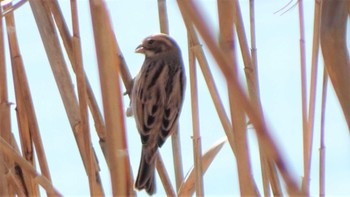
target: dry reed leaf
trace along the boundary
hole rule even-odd
[[[348,52],[346,44],[346,28],[348,16],[347,5],[348,1],[338,0],[324,0],[322,6],[320,35],[321,47],[325,65],[328,73],[341,106],[350,132],[350,85],[349,87],[350,81],[349,72],[350,74],[349,59]]]
[[[206,171],[209,167],[212,162],[223,146],[227,141],[227,137],[222,137],[224,138],[220,139],[209,148],[202,156],[202,169],[203,167],[202,175],[204,175]],[[194,168],[192,167],[187,174],[187,175],[182,184],[178,192],[178,196],[192,196],[195,190],[195,175]]]

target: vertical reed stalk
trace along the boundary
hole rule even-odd
[[[320,26],[321,6],[321,2],[315,1],[314,22],[314,27],[312,51],[312,61],[311,63],[312,67],[311,72],[310,93],[310,97],[308,114],[307,127],[306,133],[304,133],[304,171],[303,186],[303,190],[309,195],[309,190],[310,178],[312,151],[314,123],[315,115],[315,110],[317,79],[318,61],[320,33]],[[303,25],[303,8],[301,4],[303,1],[299,2],[300,18],[300,25]],[[302,57],[305,58],[305,54]],[[303,48],[304,52],[305,53],[305,49]],[[304,31],[301,32],[304,33]]]
[[[80,36],[78,20],[78,15],[77,4],[76,0],[71,0],[71,7],[73,30],[73,38],[72,42],[73,46],[73,62],[75,70],[78,89],[78,93],[80,113],[81,121],[79,129],[83,136],[83,140],[85,141],[85,150],[87,161],[86,160],[87,172],[89,183],[91,196],[103,196],[103,189],[96,184],[97,177],[96,176],[95,171],[98,171],[98,166],[94,165],[94,161],[93,152],[91,144],[92,144],[90,135],[88,118],[87,101],[87,95],[86,91],[87,89],[86,85],[85,74],[83,66],[81,50]]]
[[[125,130],[122,98],[119,76],[120,71],[118,67],[110,66],[119,64],[119,59],[116,58],[116,47],[113,33],[108,14],[105,5],[104,1],[94,1],[90,0],[90,6],[92,21],[99,71],[102,97],[103,101],[104,115],[106,124],[107,144],[107,149],[109,157],[109,166],[112,185],[113,195],[126,196],[132,195],[132,185],[130,185],[130,168],[129,157],[127,147]]]
[[[5,58],[4,41],[3,26],[3,22],[2,17],[0,19],[0,136],[6,140],[7,141],[9,141],[7,137],[11,130],[10,125],[10,115],[8,99],[7,82],[6,71]],[[7,170],[6,167],[5,158],[2,152],[0,154],[0,196],[8,196],[9,194],[8,187],[8,183],[7,179],[5,175]],[[0,15],[1,17],[2,15],[2,9],[0,6]]]
[[[194,52],[192,51],[193,43],[189,34],[188,35],[188,41],[189,63],[190,82],[191,98],[191,106],[192,116],[193,134],[192,138],[193,142],[194,167],[195,175],[195,181],[196,195],[197,197],[204,196],[203,180],[202,157],[202,152],[201,139],[199,127],[199,115],[198,96],[197,79],[196,66],[197,68]]]
[[[72,80],[69,74],[67,66],[64,60],[63,54],[60,46],[57,34],[55,30],[54,23],[52,19],[50,8],[47,1],[37,0],[30,0],[30,5],[32,9],[44,46],[54,76],[68,117],[75,138],[83,161],[86,172],[88,170],[86,165],[89,161],[87,157],[83,135],[81,131],[79,107],[77,99],[74,90]],[[100,180],[97,178],[95,181],[98,186],[98,190],[102,191],[102,186]],[[97,166],[97,160],[94,154],[91,155],[94,157],[95,166]],[[98,170],[96,167],[95,174],[98,174]]]
[[[219,96],[218,91],[214,82],[214,79],[209,68],[209,66],[203,50],[200,45],[199,40],[192,24],[185,10],[183,1],[178,1],[178,5],[179,7],[188,32],[189,32],[193,45],[192,49],[196,57],[202,72],[214,104],[216,110],[218,114],[220,120],[223,127],[233,153],[236,154],[233,135],[232,132],[232,126],[223,106],[222,102]]]
[[[257,49],[256,45],[255,10],[255,0],[250,0],[249,6],[250,8],[250,30],[251,48],[250,53],[251,51],[251,66],[253,75],[246,75],[247,79],[250,76],[254,78],[255,83],[250,83],[256,87],[248,87],[250,91],[250,98],[255,105],[260,109],[263,119],[264,117],[262,112],[262,108],[260,98],[260,92],[258,74],[258,70]],[[270,183],[272,188],[281,188],[279,183],[274,165],[268,158],[265,152],[264,147],[261,141],[258,141],[259,147],[260,161],[262,177],[262,181],[264,192],[265,197],[270,197]],[[275,177],[277,181],[270,181],[274,179]],[[247,80],[247,84],[248,82],[251,80]],[[245,72],[247,74],[250,72]],[[277,192],[273,194],[276,195]],[[243,22],[242,25],[243,27]]]
[[[41,138],[39,128],[36,117],[32,99],[24,67],[22,59],[20,53],[17,38],[13,13],[9,13],[6,19],[7,27],[12,30],[8,32],[8,37],[10,48],[10,52],[12,63],[13,78],[16,80],[15,85],[17,84],[17,93],[20,93],[15,97],[19,96],[18,100],[23,106],[21,113],[25,113],[27,118],[27,125],[30,133],[23,134],[25,135],[29,135],[30,137],[26,139],[29,147],[33,141],[35,148],[41,171],[46,178],[51,181],[50,173],[49,170]],[[33,154],[34,152],[30,150],[32,152],[28,152],[30,160],[34,160]],[[36,187],[32,185],[33,192],[36,193],[38,192]]]
[[[171,137],[172,141],[172,145],[173,157],[175,176],[176,186],[176,190],[178,190],[183,180],[183,169],[182,162],[180,138],[179,129],[179,123],[176,123],[178,124],[174,127],[174,131]],[[159,20],[161,33],[169,34],[168,14],[167,12],[166,1],[164,0],[158,0],[158,4]]]
[[[306,84],[307,86],[306,71],[306,60],[305,43],[304,22],[303,2],[302,0],[298,2],[299,18],[300,42],[300,57],[301,79],[301,93],[302,109],[303,143],[303,151],[304,173],[302,189],[309,195],[309,191],[310,171],[309,166],[311,159],[312,137],[314,115],[315,103],[317,71],[317,66],[313,65],[312,69],[311,80],[310,94],[309,111],[309,116],[308,118],[307,101],[307,89]]]
[[[326,104],[327,94],[328,78],[328,74],[326,69],[324,69],[322,91],[321,111],[321,118],[320,137],[320,147],[319,151],[320,156],[319,165],[319,195],[320,197],[324,197],[325,195],[325,161],[326,157],[325,142],[325,120]]]
[[[55,23],[60,34],[66,51],[73,68],[74,72],[76,70],[75,65],[73,61],[73,48],[72,44],[73,40],[69,31],[68,26],[67,26],[62,13],[58,4],[57,0],[49,0],[47,2],[49,6],[52,13],[54,20],[55,18]],[[98,135],[100,139],[100,143],[103,153],[105,153],[104,146],[103,146],[105,139],[105,127],[101,112],[97,104],[97,102],[88,79],[84,72],[88,100],[88,104],[94,121],[96,130]]]
[[[286,184],[287,190],[290,195],[301,195],[300,190],[297,183],[287,168],[287,166],[283,158],[276,145],[273,141],[262,118],[251,103],[249,102],[247,97],[244,92],[242,87],[239,82],[237,78],[235,78],[228,62],[226,58],[222,53],[218,45],[214,40],[213,36],[213,32],[209,30],[208,26],[205,24],[202,16],[195,5],[193,1],[185,1],[177,0],[178,4],[182,4],[183,7],[186,13],[185,16],[189,16],[190,19],[196,27],[203,39],[206,43],[209,49],[215,60],[218,64],[228,83],[232,87],[237,90],[237,98],[253,124],[256,130],[257,135],[260,140],[264,141],[268,155],[275,163],[280,171],[282,177],[283,177]]]
[[[245,118],[245,114],[241,106],[236,98],[237,96],[236,89],[228,83],[228,90],[230,109],[232,124],[234,138],[237,152],[236,156],[237,168],[239,182],[241,195],[245,196],[247,195],[251,196],[255,196],[259,195],[252,174],[249,153],[249,148],[247,142],[247,138]],[[220,39],[219,44],[223,55],[227,58],[228,62],[231,66],[233,77],[238,77],[238,68],[236,56],[236,50],[234,46],[234,37],[233,26],[235,21],[237,32],[242,32],[243,28],[239,26],[238,20],[240,16],[239,7],[238,3],[233,0],[229,1],[218,1],[219,17]],[[250,60],[249,51],[246,55],[246,59]]]

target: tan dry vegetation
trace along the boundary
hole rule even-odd
[[[322,92],[322,125],[324,125],[324,113],[328,73],[343,110],[348,125],[350,129],[350,85],[348,52],[345,43],[345,30],[348,13],[348,2],[339,0],[320,0],[315,3],[314,31],[312,50],[312,66],[309,99],[307,99],[303,4],[299,1],[300,36],[302,107],[304,141],[304,173],[303,182],[299,183],[296,176],[290,173],[285,159],[272,138],[263,116],[259,92],[259,82],[257,76],[257,58],[255,42],[255,29],[254,0],[250,0],[250,33],[245,31],[238,0],[217,1],[220,41],[214,37],[214,33],[203,20],[203,14],[195,1],[178,0],[177,3],[187,29],[188,41],[191,102],[193,129],[193,146],[194,164],[187,177],[183,175],[182,159],[179,139],[176,133],[172,137],[176,185],[172,185],[160,153],[157,162],[157,170],[167,195],[172,196],[204,195],[203,175],[223,145],[227,141],[236,159],[241,196],[281,196],[285,190],[289,195],[309,195],[311,150],[313,139],[315,110],[316,82],[318,64],[317,60],[320,43],[325,64],[324,80]],[[90,7],[103,104],[103,109],[99,108],[82,64],[81,45],[76,0],[71,0],[71,19],[64,18],[57,0],[29,0],[50,64],[89,180],[90,195],[104,196],[104,190],[99,179],[99,169],[96,156],[93,151],[90,133],[96,131],[100,139],[100,146],[109,169],[113,194],[117,196],[135,196],[125,131],[125,116],[121,102],[123,96],[122,84],[129,93],[131,86],[131,76],[120,48],[115,38],[108,11],[103,0],[90,0]],[[50,170],[47,163],[25,70],[17,41],[17,34],[13,14],[26,0],[1,5],[0,12],[2,19],[0,23],[0,196],[40,196],[38,186],[44,188],[48,196],[61,196],[51,183]],[[197,83],[197,74],[203,75],[218,116],[226,135],[208,150],[203,151],[201,145]],[[247,148],[246,119],[252,124],[257,135],[260,152],[263,191],[259,191],[252,173],[250,156]],[[218,92],[199,38],[203,40],[225,77],[229,100],[229,108],[225,109]],[[8,96],[8,80],[6,74],[7,68],[12,70],[17,111],[16,115],[20,138],[18,141],[12,136]],[[324,140],[324,126],[321,130],[320,173],[320,195],[325,195]],[[160,28],[163,33],[169,33],[167,9],[165,0],[158,0]],[[243,84],[236,78],[238,67],[237,58],[233,54],[240,54],[243,60],[248,96],[244,91]],[[88,112],[92,115],[95,127],[95,131],[89,131]],[[5,47],[9,48],[12,64],[5,64]],[[65,20],[72,20],[73,32],[69,32]],[[232,45],[237,34],[240,51]],[[68,66],[72,67],[75,73],[75,78],[68,73]],[[77,83],[78,95],[74,92],[73,81]],[[67,54],[70,62],[65,63],[63,53]],[[9,41],[8,46],[4,42],[5,31]],[[34,154],[38,160],[38,166],[34,164]],[[65,47],[61,51],[60,39]],[[251,46],[247,46],[249,37]]]

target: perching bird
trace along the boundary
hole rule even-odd
[[[135,50],[136,53],[143,53],[146,57],[139,73],[135,78],[132,92],[131,107],[141,139],[142,145],[141,159],[138,174],[135,183],[135,188],[140,190],[145,189],[151,196],[155,191],[155,166],[156,154],[158,150],[164,143],[167,137],[171,135],[177,122],[181,109],[184,97],[185,81],[185,73],[180,49],[176,42],[166,34],[156,34],[145,38],[141,44]]]

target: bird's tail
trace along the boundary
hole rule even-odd
[[[155,178],[155,163],[157,147],[151,150],[148,149],[148,150],[143,147],[142,149],[140,165],[139,166],[138,174],[135,183],[135,188],[139,190],[145,189],[148,194],[151,195],[156,191]]]

